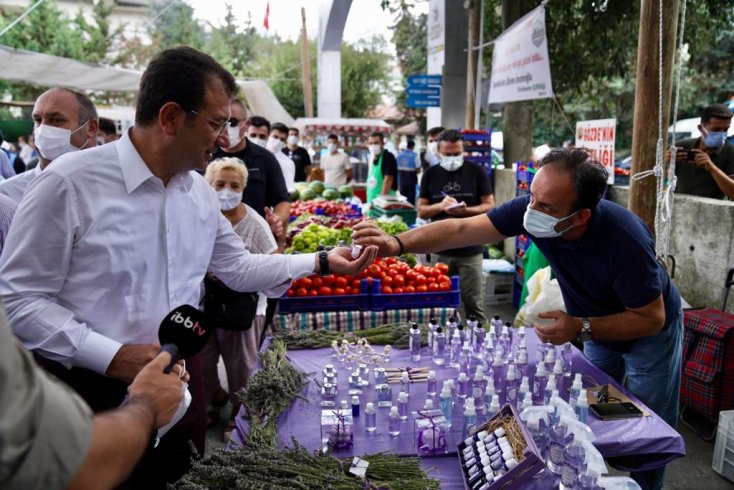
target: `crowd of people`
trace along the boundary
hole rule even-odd
[[[190,443],[203,455],[207,426],[216,422],[226,401],[232,402],[229,430],[239,405],[236,392],[246,384],[277,299],[295,279],[314,273],[358,273],[380,256],[411,252],[432,253],[461,278],[462,316],[486,321],[481,264],[483,245],[522,233],[530,234],[558,277],[567,310],[544,313],[549,324],[535,327],[541,339],[557,344],[580,338],[588,359],[618,380],[626,377],[629,389],[673,427],[677,417],[681,354],[682,314],[679,293],[655,257],[652,235],[634,213],[603,199],[607,172],[582,149],[553,150],[543,158],[529,195],[495,206],[493,188],[482,166],[464,160],[463,134],[452,129],[430,128],[426,152],[416,153],[414,142],[396,156],[386,150],[384,134],[372,133],[367,142],[372,157],[366,184],[368,200],[399,191],[415,204],[420,217],[431,223],[393,238],[368,221],[355,225],[353,238],[365,247],[356,259],[344,247],[312,254],[282,255],[295,182],[305,180],[314,164],[299,143],[299,131],[250,113],[238,95],[235,79],[215,59],[191,47],[165,49],[150,62],[141,79],[134,125],[120,135],[114,122],[100,118],[88,96],[66,88],[51,88],[38,97],[32,110],[34,133],[13,152],[0,150],[0,294],[6,314],[0,315],[0,414],[0,488],[163,488],[190,468]],[[679,191],[734,198],[734,146],[724,138],[732,117],[726,106],[714,105],[703,110],[700,138],[679,143]],[[170,373],[163,372],[171,357],[158,344],[158,326],[171,310],[184,303],[201,307],[217,328],[200,354],[178,362]],[[339,151],[339,137],[330,135],[321,162],[327,184],[344,185],[354,178],[349,158]],[[187,389],[192,401],[183,418],[156,443],[155,430],[171,421]],[[634,474],[644,488],[661,488],[662,469]],[[224,362],[229,392],[224,391],[216,369],[220,355]]]

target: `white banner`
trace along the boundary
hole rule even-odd
[[[495,40],[494,46],[489,97],[488,103],[501,103],[553,97],[545,24],[545,10],[541,5],[516,22]]]
[[[608,178],[607,183],[614,184],[615,137],[616,139],[616,119],[603,119],[599,120],[578,121],[576,125],[576,135],[575,144],[577,148],[584,148],[589,149],[594,158],[604,165],[608,172]]]

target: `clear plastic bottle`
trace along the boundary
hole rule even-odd
[[[376,387],[378,399],[378,407],[384,408],[392,406],[392,389],[389,384],[385,383],[386,384],[377,385]]]
[[[465,333],[465,337],[464,341],[468,340],[470,344],[473,348],[474,340],[473,336],[475,328],[478,322],[475,315],[471,314],[467,318]]]
[[[472,351],[471,346],[469,341],[465,341],[462,347],[461,352],[459,358],[459,368],[460,372],[464,372],[470,374],[471,363],[472,359]]]
[[[372,402],[368,402],[365,407],[364,413],[365,425],[365,430],[368,432],[374,432],[376,429],[376,413],[374,405]]]
[[[413,323],[410,330],[409,339],[409,345],[410,357],[411,361],[419,361],[420,359],[421,339],[421,335],[419,327],[417,323]]]
[[[503,330],[506,326],[508,330],[509,340],[509,347],[511,348],[513,344],[514,338],[514,330],[516,330],[512,327],[512,323],[508,321],[504,323],[503,328]]]
[[[532,399],[532,393],[528,392],[524,392],[521,399],[518,400],[519,407],[518,407],[520,412],[521,411],[532,406],[533,406]]]
[[[502,348],[503,354],[503,358],[509,357],[511,350],[511,342],[509,333],[509,329],[505,324],[502,328],[499,340],[499,343]]]
[[[491,324],[492,329],[494,332],[494,336],[493,341],[496,343],[499,337],[498,336],[501,330],[503,323],[499,315],[494,315],[490,322]]]
[[[510,364],[507,371],[505,386],[506,397],[505,398],[505,403],[509,404],[517,408],[517,395],[518,385],[516,369],[514,364]]]
[[[564,451],[566,446],[573,437],[573,435],[568,433],[568,429],[563,420],[561,420],[550,428],[549,436],[548,467],[555,475],[560,475],[564,458]]]
[[[568,342],[562,345],[561,352],[561,356],[563,363],[562,365],[563,369],[564,375],[570,377],[572,372],[572,364],[573,352],[572,343]]]
[[[527,393],[531,394],[531,400],[532,398],[532,391],[529,384],[529,380],[527,376],[523,376],[521,380],[520,385],[518,389],[518,394],[517,398],[520,403],[524,398],[525,394]]]
[[[483,366],[478,365],[475,372],[472,385],[473,389],[479,388],[482,393],[483,393],[486,387],[487,383],[487,379],[485,375]]]
[[[528,358],[527,349],[520,347],[516,360],[516,367],[519,377],[526,376],[526,372],[528,363]]]
[[[588,405],[587,390],[582,388],[579,393],[574,409],[574,410],[579,421],[585,424],[587,423],[589,406]]]
[[[453,399],[451,391],[451,386],[448,381],[444,381],[442,386],[442,390],[440,396],[440,408],[443,415],[447,422],[448,427],[451,427],[452,423],[452,419]]]
[[[456,329],[459,333],[459,334],[462,346],[466,340],[466,334],[467,334],[466,330],[463,325],[459,322],[457,325]]]
[[[436,330],[439,326],[435,318],[430,318],[428,325],[428,339],[427,337],[428,345],[428,350],[431,354],[433,351],[434,341],[435,337],[434,337]]]
[[[532,417],[526,421],[526,425],[541,456],[542,460],[547,459],[547,454],[549,442],[549,431],[545,419],[536,417]]]
[[[548,380],[548,376],[545,367],[543,363],[539,363],[534,377],[533,390],[533,401],[534,405],[541,405],[545,404],[545,391]]]
[[[488,411],[492,401],[496,398],[496,394],[494,386],[494,382],[492,378],[488,378],[484,394],[484,399],[485,409]],[[489,414],[487,411],[487,417]]]
[[[446,360],[446,337],[442,327],[438,326],[437,327],[434,332],[433,337],[433,360],[434,364],[441,366],[445,364]]]
[[[450,341],[453,337],[454,331],[456,330],[457,324],[455,316],[451,316],[448,320],[446,332],[447,338]]]
[[[573,409],[575,405],[581,389],[582,389],[582,373],[576,373],[572,384],[570,390],[569,399],[569,403]]]
[[[460,337],[460,333],[458,329],[455,329],[452,336],[449,348],[449,367],[454,368],[459,368],[459,361],[462,345]]]
[[[544,395],[544,403],[542,404],[549,405],[553,391],[557,391],[557,380],[556,375],[552,373],[549,375],[547,383],[545,388]]]
[[[489,371],[492,362],[494,357],[495,348],[495,344],[489,336],[486,336],[483,348],[482,358],[480,360],[480,364],[484,366],[485,371]]]
[[[408,397],[405,392],[401,392],[398,394],[397,407],[399,415],[401,420],[406,420],[408,417]]]
[[[400,390],[401,393],[405,393],[407,397],[408,396],[410,395],[410,378],[408,373],[404,371],[401,375],[401,379],[400,381],[401,385]]]
[[[458,398],[462,399],[466,399],[470,393],[470,387],[469,380],[465,372],[460,372],[457,383]]]
[[[556,383],[559,393],[564,400],[568,401],[568,387],[565,382],[569,379],[564,376],[563,367],[563,362],[561,358],[557,358],[554,365],[553,373],[556,378]]]
[[[580,442],[575,441],[565,447],[563,455],[563,462],[561,466],[561,483],[563,487],[568,489],[575,488],[578,481],[579,474],[584,470],[585,450],[583,446]]]
[[[504,394],[505,372],[502,356],[500,352],[495,352],[495,357],[492,364],[492,369],[493,373],[495,390],[499,400],[498,400],[500,404],[504,404]]]
[[[552,372],[555,364],[556,356],[555,346],[549,345],[544,359],[545,363],[545,367],[548,372]]]
[[[574,489],[581,490],[603,490],[598,485],[598,480],[601,475],[593,468],[587,468],[586,471],[580,474],[578,479],[578,483]]]
[[[466,439],[469,434],[473,432],[476,426],[476,413],[474,405],[474,398],[467,398],[465,402],[463,417],[462,435],[462,439]]]
[[[486,335],[486,331],[484,325],[479,320],[473,328],[474,336],[473,335],[474,347],[474,355],[476,359],[481,359]]]
[[[401,422],[400,417],[398,411],[398,407],[392,406],[389,414],[388,431],[389,435],[394,436],[399,436],[401,429]]]
[[[427,377],[427,388],[426,392],[427,396],[432,397],[436,396],[437,392],[437,384],[438,384],[436,376],[436,371],[430,370]]]

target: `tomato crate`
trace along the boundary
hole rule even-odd
[[[458,308],[461,302],[459,284],[459,276],[451,276],[451,289],[448,291],[391,294],[383,294],[381,291],[381,281],[378,279],[373,280],[371,292],[371,310],[378,311],[398,309],[442,307],[449,307]]]
[[[283,314],[310,312],[333,311],[369,311],[371,303],[370,298],[370,285],[368,280],[364,279],[360,281],[360,294],[315,296],[289,297],[285,294],[279,299],[279,311]]]

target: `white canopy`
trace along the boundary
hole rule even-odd
[[[318,133],[332,132],[347,133],[364,133],[376,131],[387,133],[391,133],[391,125],[380,119],[352,118],[298,118],[293,125],[302,131],[308,131]]]

